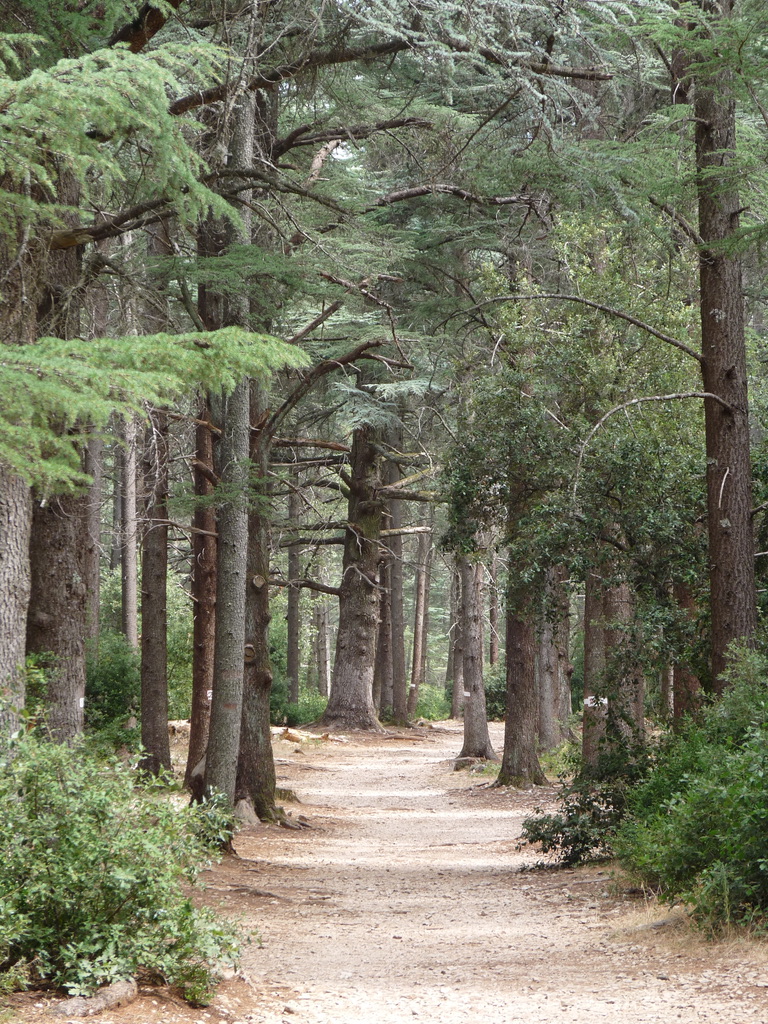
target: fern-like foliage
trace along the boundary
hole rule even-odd
[[[142,414],[146,404],[166,405],[198,386],[231,390],[243,376],[264,376],[284,366],[302,366],[307,360],[301,351],[274,338],[231,327],[205,334],[154,335],[85,341],[47,338],[28,346],[4,346],[0,363],[0,389],[5,397],[0,415],[0,450],[4,464],[43,491],[67,490],[89,482],[82,470],[80,453],[85,428],[104,428],[112,415]]]

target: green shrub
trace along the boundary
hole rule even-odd
[[[646,883],[657,888],[663,899],[680,899],[691,907],[697,919],[711,929],[735,922],[752,922],[764,927],[768,911],[768,852],[765,841],[768,825],[768,665],[758,652],[739,651],[728,674],[731,688],[663,748],[649,779],[630,795],[630,815],[617,834],[616,848],[624,863]]]
[[[562,863],[570,865],[611,856],[616,832],[627,812],[629,795],[648,772],[648,757],[642,748],[632,749],[620,744],[602,755],[594,769],[587,772],[581,762],[580,752],[570,744],[565,750],[559,797],[560,811],[545,815],[537,808],[536,815],[524,820],[521,833],[523,844],[539,844],[544,853],[555,853]]]
[[[99,760],[82,745],[73,748],[40,742],[29,736],[16,745],[12,758],[0,766],[0,855],[4,867],[0,879],[0,971],[52,983],[74,993],[89,994],[101,984],[137,975],[177,985],[187,997],[200,1002],[210,994],[213,964],[236,953],[232,928],[217,922],[211,911],[195,909],[181,886],[192,881],[209,858],[204,846],[193,834],[199,823],[190,812],[173,810],[165,797],[136,789],[136,774],[131,766]]]
[[[419,689],[418,701],[415,710],[415,717],[431,721],[440,721],[450,718],[451,708],[450,702],[443,687],[428,685],[422,685]]]
[[[85,719],[88,729],[98,729],[117,721],[124,721],[131,716],[139,714],[141,690],[139,653],[132,648],[123,634],[109,630],[103,630],[99,640],[98,653],[87,660],[86,682]]]
[[[490,667],[485,676],[486,715],[489,721],[503,721],[506,714],[506,673],[504,665],[501,661]]]
[[[284,724],[288,726],[298,726],[314,722],[321,717],[327,706],[328,700],[317,691],[301,687],[300,690],[298,703],[286,703],[284,713]]]

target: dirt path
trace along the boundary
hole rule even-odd
[[[268,825],[241,833],[236,844],[240,859],[230,858],[208,874],[205,900],[260,930],[262,943],[246,947],[240,977],[225,981],[211,1007],[196,1011],[149,989],[136,1004],[100,1016],[104,1024],[283,1024],[399,1024],[422,1021],[443,1024],[588,1024],[603,1020],[631,1024],[768,1023],[768,957],[757,943],[706,944],[682,927],[674,915],[646,908],[643,901],[623,895],[599,867],[572,871],[521,871],[536,857],[515,850],[521,821],[546,794],[488,791],[482,777],[453,772],[451,758],[461,746],[459,732],[430,730],[420,735],[339,742],[276,743],[279,785],[294,789],[302,803],[286,803],[294,820],[304,814],[314,827],[300,832]],[[30,996],[18,1021],[36,1020]]]

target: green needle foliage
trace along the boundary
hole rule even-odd
[[[145,403],[164,406],[198,386],[231,390],[242,376],[262,376],[280,367],[304,365],[306,358],[301,351],[269,336],[248,333],[236,327],[213,332],[173,335],[161,334],[89,341],[46,338],[31,346],[5,346],[0,363],[0,387],[5,398],[0,417],[0,445],[5,463],[26,480],[47,491],[68,489],[88,482],[81,468],[80,451],[85,427],[103,428],[114,413],[125,415],[143,411]]]
[[[25,977],[28,982],[48,981],[75,994],[90,994],[101,984],[138,975],[179,986],[190,1000],[205,1001],[214,982],[214,964],[231,960],[237,950],[232,927],[216,920],[210,911],[196,909],[183,889],[209,861],[209,852],[195,834],[213,835],[210,808],[203,808],[203,828],[197,828],[195,810],[174,811],[166,797],[137,789],[134,767],[117,762],[103,763],[81,746],[71,749],[27,737],[19,743],[0,771],[0,800],[4,809],[0,832],[0,856],[4,865],[0,885],[0,969],[9,985]]]

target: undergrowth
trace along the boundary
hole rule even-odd
[[[214,842],[219,830],[213,808],[174,810],[164,794],[138,787],[135,766],[99,758],[82,744],[71,747],[42,742],[30,734],[17,742],[0,767],[0,857],[4,866],[0,877],[0,976],[6,987],[47,982],[75,994],[89,995],[100,985],[133,976],[159,980],[178,987],[190,1001],[205,1002],[211,994],[217,964],[235,958],[238,945],[233,927],[217,919],[210,910],[195,908],[184,890],[210,861],[211,851],[200,835]]]

